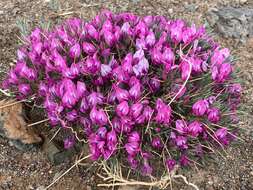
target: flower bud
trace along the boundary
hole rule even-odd
[[[74,58],[78,58],[79,57],[81,53],[81,49],[79,44],[77,43],[75,44],[70,48],[69,53],[70,57]]]
[[[156,108],[157,114],[155,118],[156,122],[163,124],[169,124],[171,119],[170,116],[171,118],[171,107],[168,105],[164,104],[162,100],[159,97],[156,102]]]
[[[66,119],[69,121],[75,121],[77,119],[78,115],[77,111],[76,110],[72,110],[72,111],[66,113]]]
[[[131,72],[132,74],[133,69],[132,65],[133,59],[133,55],[130,53],[129,52],[123,60],[122,65],[123,72],[124,71],[130,74]]]
[[[140,103],[136,103],[132,105],[130,110],[131,112],[131,116],[132,114],[133,118],[137,118],[141,113],[143,108],[143,105]]]
[[[167,167],[170,172],[173,171],[174,168],[176,164],[176,161],[173,159],[167,159],[166,161],[166,165]]]
[[[163,145],[160,138],[158,137],[156,137],[152,139],[152,143],[151,143],[153,148],[155,148],[159,149],[163,148]]]
[[[94,45],[90,43],[86,42],[83,42],[82,47],[83,47],[83,51],[89,55],[93,55],[96,51],[96,49]]]
[[[115,131],[113,130],[107,133],[107,142],[113,143],[117,143],[117,136]]]
[[[186,149],[188,149],[187,140],[184,136],[177,136],[175,140],[176,146],[183,150]]]
[[[136,83],[135,85],[130,88],[129,93],[129,94],[133,100],[136,100],[140,98],[141,94],[141,87],[140,83]]]
[[[182,167],[183,166],[184,167],[189,165],[190,163],[190,162],[189,158],[185,155],[184,154],[180,157],[179,161]]]
[[[220,110],[216,108],[212,108],[207,111],[208,115],[208,119],[210,122],[217,123],[220,119]]]
[[[128,90],[122,89],[119,87],[118,86],[114,86],[116,97],[117,98],[119,102],[121,102],[125,100],[127,101],[129,98],[129,92],[127,91]]]
[[[203,132],[202,124],[197,121],[194,121],[188,125],[188,130],[189,134],[193,136],[193,137],[197,137],[199,134]]]
[[[126,116],[128,114],[129,110],[129,106],[127,101],[125,101],[121,102],[121,103],[117,105],[116,110],[117,115],[120,116]]]
[[[79,97],[84,97],[82,96],[86,93],[84,92],[87,92],[86,86],[84,82],[77,81],[77,93]]]
[[[155,111],[149,106],[145,106],[143,111],[143,115],[145,119],[146,122],[150,121],[153,113]]]
[[[140,149],[139,148],[139,143],[135,142],[131,142],[129,143],[128,143],[124,146],[127,152],[130,156],[134,156],[138,153]]]
[[[18,89],[20,93],[26,96],[31,92],[31,88],[29,84],[20,84],[19,86],[18,84]]]
[[[96,133],[100,138],[105,139],[106,137],[107,131],[106,127],[99,127]]]
[[[186,122],[183,120],[176,120],[176,129],[180,134],[184,134],[188,132],[188,128]]]
[[[137,131],[133,131],[133,132],[129,134],[128,138],[128,142],[131,142],[129,143],[134,142],[140,142],[140,135]]]
[[[200,99],[202,100],[199,100],[193,104],[192,109],[194,115],[199,116],[203,116],[206,112],[209,106],[209,104],[207,100],[206,100]]]
[[[107,76],[111,73],[112,69],[109,65],[103,64],[101,64],[101,75],[102,77],[106,77]]]
[[[151,78],[149,83],[152,90],[152,91],[156,91],[160,89],[160,84],[161,86],[159,79],[156,77],[152,77],[154,78]]]
[[[146,37],[145,42],[146,40],[146,44],[150,47],[152,47],[155,43],[156,41],[154,32],[150,31]]]
[[[129,155],[127,158],[129,164],[132,169],[136,169],[138,166],[139,162],[135,159],[134,160],[134,156]]]
[[[86,29],[89,36],[94,39],[97,40],[99,39],[99,33],[98,32],[92,24],[88,24],[88,22],[85,26]]]

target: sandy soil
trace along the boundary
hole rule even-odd
[[[245,3],[241,0],[160,0],[156,1],[148,0],[111,0],[107,1],[71,0],[62,1],[44,0],[0,0],[0,80],[4,77],[5,73],[8,69],[15,61],[15,52],[18,46],[18,36],[20,36],[20,31],[16,24],[19,20],[26,19],[30,28],[36,25],[43,19],[54,23],[67,17],[80,16],[89,19],[96,15],[102,8],[107,8],[115,12],[130,11],[134,12],[140,15],[149,14],[159,14],[174,18],[184,18],[190,22],[194,22],[199,25],[205,23],[206,17],[206,12],[211,8],[218,8],[226,5],[237,6],[253,7],[253,1],[249,0]],[[240,137],[244,140],[237,142],[227,150],[227,154],[225,159],[218,157],[209,162],[205,169],[194,169],[184,172],[191,182],[195,183],[200,189],[213,190],[253,190],[253,117],[251,116],[253,111],[253,100],[252,96],[253,88],[253,39],[249,39],[246,44],[241,44],[232,39],[224,39],[216,34],[215,38],[225,46],[230,48],[235,56],[238,57],[237,65],[241,70],[241,76],[244,82],[244,92],[243,99],[246,115],[241,118],[240,127],[245,130]],[[14,147],[10,146],[6,140],[0,139],[0,189],[7,190],[25,190],[42,189],[52,182],[54,179],[71,166],[73,160],[58,166],[52,166],[46,158],[42,150],[24,153],[16,150]],[[88,166],[74,169],[70,172],[55,185],[51,189],[59,190],[65,189],[74,190],[81,189],[88,190],[101,188],[96,187],[96,170],[92,167],[87,171]],[[174,184],[173,189],[177,190],[182,189],[186,190],[191,189],[187,186],[182,186],[179,182]],[[44,135],[52,135],[54,130],[49,131],[47,130]]]

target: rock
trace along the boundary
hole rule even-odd
[[[43,145],[43,151],[47,156],[48,160],[54,165],[58,165],[70,159],[79,152],[79,148],[76,146],[72,147],[74,148],[67,149],[67,150],[63,148],[63,146],[59,145],[61,144],[55,141],[50,141],[46,139]]]
[[[42,140],[42,138],[38,135],[29,127],[28,126],[23,116],[23,112],[22,105],[21,103],[18,103],[11,106],[1,108],[0,111],[0,136],[8,139],[10,144],[14,146],[18,149],[23,151],[27,151],[32,149],[36,149],[41,144]],[[5,106],[3,105],[11,104],[15,102],[15,100],[4,100],[0,101],[0,107]]]
[[[198,5],[194,4],[195,3],[191,4],[186,3],[184,6],[186,10],[186,11],[193,12],[194,12],[198,9]]]
[[[211,27],[214,27],[218,33],[222,34],[226,38],[230,37],[238,39],[242,42],[246,42],[247,39],[253,36],[253,9],[247,8],[243,8],[223,7],[225,8],[216,9],[212,9],[208,11],[207,15],[207,19]]]

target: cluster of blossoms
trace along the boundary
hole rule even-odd
[[[10,70],[7,79],[3,82],[2,86],[16,93],[17,99],[22,99],[35,96],[37,104],[43,105],[52,126],[59,126],[66,129],[71,128],[76,131],[82,127],[82,137],[88,141],[93,160],[103,159],[108,160],[115,157],[128,164],[133,169],[140,171],[146,175],[154,174],[151,161],[161,161],[170,172],[177,163],[186,166],[201,158],[204,154],[219,146],[227,146],[236,136],[236,127],[232,127],[238,122],[237,111],[240,101],[241,85],[234,82],[234,70],[228,49],[223,49],[208,36],[203,27],[189,26],[182,20],[170,20],[162,16],[148,16],[140,17],[130,13],[113,14],[109,11],[104,11],[89,22],[76,18],[70,19],[48,31],[37,28],[28,37],[24,39],[26,43],[18,50],[16,66]],[[74,138],[70,137],[64,141],[66,148],[72,147]]]

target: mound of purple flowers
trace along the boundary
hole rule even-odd
[[[137,169],[144,174],[152,174],[153,169],[151,165],[152,160],[160,161],[168,170],[172,170],[177,163],[185,166],[198,161],[205,153],[209,153],[221,146],[227,146],[236,136],[237,111],[240,101],[241,85],[235,82],[235,74],[229,50],[223,49],[206,34],[204,27],[189,26],[183,20],[170,20],[162,16],[148,16],[140,17],[130,13],[114,14],[109,11],[104,11],[89,22],[76,18],[70,19],[48,31],[37,28],[29,36],[24,39],[25,43],[17,52],[17,62],[15,67],[10,70],[7,78],[1,86],[14,92],[18,99],[36,97],[36,103],[43,106],[52,126],[57,126],[67,129],[71,127],[76,131],[82,130],[81,136],[88,141],[93,160],[118,158],[123,163],[127,162],[132,169]],[[65,140],[66,147],[72,147],[70,139]]]

